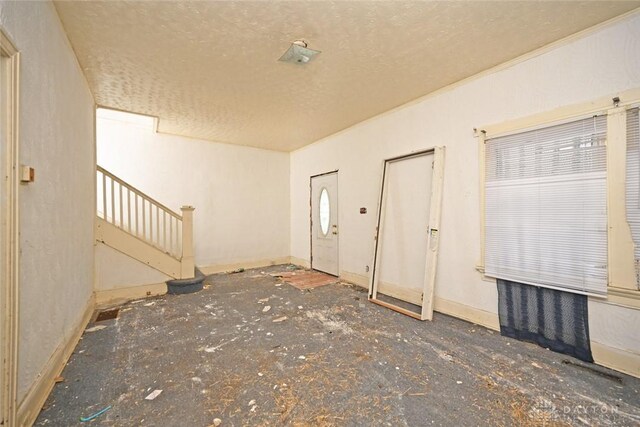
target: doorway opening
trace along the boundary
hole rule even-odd
[[[311,268],[335,276],[339,276],[339,263],[338,256],[339,252],[338,213],[338,170],[313,176],[310,180],[310,189],[311,199],[310,203],[311,211],[310,215],[311,251],[310,257],[311,263]]]

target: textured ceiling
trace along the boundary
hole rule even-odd
[[[56,1],[56,7],[99,105],[159,117],[159,131],[210,140],[287,151],[293,150],[428,93],[639,6],[638,1],[536,1],[380,2],[226,1],[222,2],[98,1]],[[305,39],[311,48],[323,51],[312,62],[304,66],[276,61],[295,39]]]

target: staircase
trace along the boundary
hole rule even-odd
[[[96,240],[117,250],[177,280],[197,278],[194,262],[193,245],[193,206],[183,206],[178,214],[101,167],[97,165],[97,215],[95,227]]]

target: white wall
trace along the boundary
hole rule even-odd
[[[292,257],[309,261],[309,176],[339,168],[340,271],[346,276],[351,274],[366,276],[365,267],[371,262],[375,221],[383,159],[438,145],[446,146],[445,170],[440,249],[435,293],[437,297],[492,313],[497,313],[497,293],[495,282],[485,282],[474,268],[480,258],[480,233],[478,147],[472,129],[552,110],[559,107],[588,101],[605,96],[614,96],[617,92],[640,87],[640,14],[635,14],[625,20],[526,60],[466,82],[360,124],[292,153],[291,160],[291,245]],[[609,323],[610,328],[624,329],[640,324],[640,310],[630,310]],[[619,334],[612,338],[603,328],[594,327],[592,331],[592,340],[614,347],[622,345]],[[634,327],[634,332],[626,336],[624,348],[640,355],[640,332]],[[359,214],[359,207],[368,207],[367,215]],[[606,310],[616,310],[621,308],[608,305]]]
[[[52,354],[69,339],[72,332],[80,323],[93,292],[94,153],[94,101],[52,3],[48,2],[0,2],[0,23],[21,53],[19,126],[20,162],[35,167],[36,182],[19,187],[20,220],[20,323],[18,401],[22,400],[38,378]]]
[[[194,236],[196,265],[208,271],[234,264],[247,266],[257,263],[283,262],[289,255],[289,154],[279,152],[205,141],[158,133],[123,121],[99,118],[97,125],[97,154],[98,164],[178,213],[182,205],[194,205]]]

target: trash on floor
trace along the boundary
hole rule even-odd
[[[106,326],[102,325],[98,325],[93,327],[92,327],[85,330],[85,332],[93,332],[101,330],[106,328]]]
[[[83,422],[88,422],[98,417],[108,411],[113,406],[109,405],[103,409],[93,414],[88,417],[80,417],[80,421]]]
[[[158,389],[155,390],[145,397],[145,400],[153,400],[162,393],[162,390]]]

